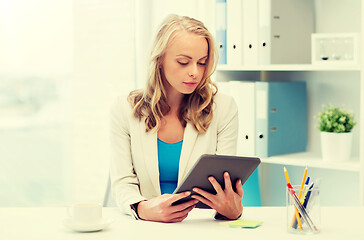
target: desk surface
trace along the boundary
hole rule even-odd
[[[255,229],[230,228],[226,226],[222,226],[219,221],[213,219],[213,211],[207,210],[194,209],[182,223],[176,223],[170,224],[142,221],[136,221],[127,216],[121,214],[117,208],[103,208],[103,216],[107,218],[112,218],[115,220],[108,228],[98,232],[86,233],[75,232],[64,227],[62,223],[67,216],[66,209],[60,207],[58,208],[0,208],[0,240],[25,239],[35,239],[39,240],[46,239],[60,239],[64,240],[73,239],[81,240],[104,239],[111,240],[116,239],[120,240],[129,239],[135,240],[142,239],[155,240],[166,239],[206,239],[210,240],[217,239],[277,239],[281,240],[288,239],[344,239],[357,240],[364,239],[364,207],[321,207],[321,231],[319,234],[307,236],[287,233],[286,228],[286,209],[283,207],[245,207],[242,219],[251,220],[263,221],[262,225]]]

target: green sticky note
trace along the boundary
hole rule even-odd
[[[234,221],[229,223],[229,226],[232,227],[250,228],[255,228],[261,225],[263,223],[259,221],[240,220],[236,220]]]

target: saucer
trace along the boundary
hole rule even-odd
[[[66,218],[65,220],[64,218],[63,224],[67,227],[75,231],[82,232],[90,232],[99,231],[105,228],[113,222],[113,219],[102,219],[99,223],[95,224],[81,224],[76,222],[72,219],[70,218]]]

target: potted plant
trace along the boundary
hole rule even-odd
[[[324,161],[348,161],[350,158],[352,138],[352,130],[356,123],[354,117],[352,113],[341,108],[335,107],[329,104],[325,107],[325,111],[318,113],[318,128],[321,132],[321,143],[322,157]]]

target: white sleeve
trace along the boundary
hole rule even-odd
[[[119,97],[113,104],[111,108],[111,119],[110,125],[111,129],[111,161],[110,168],[111,190],[113,198],[116,204],[121,210],[123,213],[131,215],[135,217],[135,215],[131,206],[132,205],[145,199],[141,194],[139,188],[139,181],[135,173],[133,163],[131,149],[131,141],[129,121],[132,109],[127,101],[127,97]]]
[[[216,154],[225,155],[236,155],[237,148],[238,126],[238,109],[236,104],[233,98],[229,96],[219,95],[220,99],[218,99],[223,101],[218,101],[216,108],[216,112],[218,120],[217,145]]]

